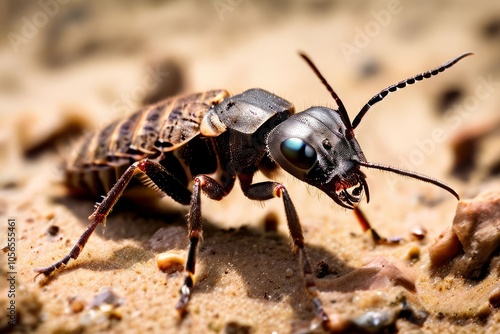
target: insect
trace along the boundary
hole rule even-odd
[[[370,99],[359,112],[352,123],[341,100],[309,58],[305,54],[300,54],[325,86],[338,105],[338,109],[315,106],[296,114],[291,103],[263,89],[251,89],[232,97],[225,90],[216,90],[170,98],[142,109],[127,118],[116,121],[83,139],[67,163],[66,180],[69,186],[97,193],[107,193],[89,218],[91,222],[67,256],[47,267],[34,269],[38,273],[47,276],[78,257],[95,228],[103,222],[133,177],[137,176],[144,185],[185,205],[189,205],[188,228],[189,247],[185,269],[187,273],[176,309],[184,316],[194,287],[197,247],[202,237],[201,192],[213,200],[220,200],[231,191],[237,178],[244,194],[251,200],[265,201],[277,197],[282,198],[294,250],[300,259],[306,287],[312,298],[316,317],[326,327],[329,319],[324,311],[315,286],[311,267],[306,251],[301,225],[292,201],[284,185],[273,181],[253,183],[253,176],[258,170],[267,175],[280,167],[295,177],[320,189],[336,203],[344,208],[356,210],[364,195],[369,202],[369,188],[361,167],[383,170],[431,183],[448,191],[458,199],[458,194],[451,188],[438,180],[419,174],[367,161],[353,133],[370,107],[382,100],[390,93],[414,83],[438,74],[472,53],[465,53],[431,70],[386,87]]]

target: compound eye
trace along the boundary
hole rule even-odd
[[[291,163],[298,168],[304,170],[308,170],[313,167],[317,160],[317,156],[316,152],[314,148],[301,139],[297,138],[289,138],[282,142],[280,146],[281,151],[285,158]]]

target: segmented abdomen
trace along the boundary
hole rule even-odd
[[[128,167],[134,162],[146,158],[161,159],[163,152],[174,151],[199,134],[199,128],[201,120],[210,107],[219,103],[229,96],[228,92],[221,90],[213,90],[202,93],[173,97],[143,108],[126,118],[114,121],[100,130],[87,134],[78,144],[67,160],[65,166],[65,181],[69,187],[76,190],[100,194],[107,192]]]

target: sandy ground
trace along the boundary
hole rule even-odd
[[[0,62],[0,246],[8,243],[8,218],[16,219],[15,299],[9,297],[8,255],[1,256],[0,332],[30,333],[137,332],[188,333],[285,333],[307,331],[314,316],[297,260],[292,252],[281,201],[276,199],[261,205],[245,199],[238,187],[220,203],[203,198],[204,240],[199,252],[197,282],[186,319],[179,321],[175,308],[184,274],[167,275],[158,269],[155,257],[163,251],[175,251],[185,257],[185,215],[187,211],[166,198],[154,204],[150,199],[121,201],[109,217],[105,229],[98,228],[77,260],[48,280],[34,280],[33,268],[44,266],[64,256],[83,231],[97,198],[88,199],[71,197],[62,184],[60,166],[78,135],[137,109],[144,101],[173,94],[222,88],[237,93],[253,87],[264,88],[293,102],[299,112],[312,105],[336,106],[320,82],[297,55],[298,49],[307,53],[326,76],[353,117],[362,105],[383,87],[436,66],[466,51],[477,53],[437,77],[404,89],[372,108],[357,130],[357,137],[368,160],[417,171],[450,183],[465,200],[485,191],[499,192],[499,151],[500,5],[497,1],[461,2],[366,2],[292,1],[143,1],[140,5],[130,1],[47,2],[50,6],[12,0],[0,3]],[[311,261],[316,270],[320,298],[338,329],[353,321],[370,331],[443,333],[500,332],[498,305],[498,248],[478,279],[457,278],[447,265],[430,270],[429,247],[453,222],[457,201],[442,189],[393,174],[368,170],[372,201],[360,204],[370,221],[383,236],[402,236],[405,240],[397,245],[375,245],[368,234],[362,232],[353,214],[335,205],[328,197],[283,173],[277,178],[287,186],[300,216]],[[102,304],[94,298],[110,288],[116,296],[112,302]],[[9,325],[7,307],[15,301],[17,325]],[[275,216],[278,221],[277,232],[264,223]],[[393,277],[394,272],[415,286],[413,290]],[[414,229],[426,230],[422,241],[411,235]],[[382,318],[379,325],[370,325],[370,316]],[[366,275],[359,269],[371,263]],[[359,282],[381,283],[362,287]]]

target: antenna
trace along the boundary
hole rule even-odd
[[[447,191],[460,200],[459,195],[451,187],[444,183],[440,181],[435,179],[415,172],[403,170],[398,168],[372,163],[370,162],[356,161],[356,163],[362,166],[369,168],[382,170],[392,172],[401,175],[406,176],[423,181],[429,183],[433,184]]]
[[[353,137],[353,128],[350,121],[348,114],[341,100],[317,68],[308,56],[301,52],[298,54],[305,60],[327,89],[337,104],[339,109],[335,111],[340,115],[341,119],[347,130],[346,132],[349,136]]]
[[[382,90],[370,99],[362,108],[354,119],[352,123],[352,128],[355,129],[359,124],[364,116],[370,108],[370,107],[384,99],[388,94],[396,91],[414,83],[434,76],[457,63],[457,62],[466,57],[475,54],[471,52],[469,52],[460,55],[445,63],[437,67],[436,68],[414,76],[387,87]]]

